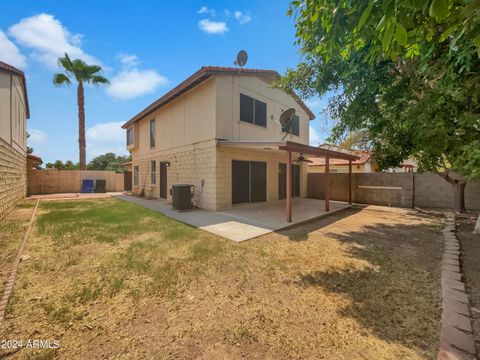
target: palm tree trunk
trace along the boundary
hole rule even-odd
[[[77,94],[78,111],[79,129],[79,135],[78,139],[79,143],[79,166],[80,170],[85,170],[86,166],[86,151],[85,128],[85,115],[84,104],[85,106],[84,99],[84,89],[83,84],[81,81],[78,83]]]

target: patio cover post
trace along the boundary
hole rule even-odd
[[[352,204],[352,162],[353,161],[349,160],[349,172],[348,179],[349,193],[348,197],[349,201],[349,204]]]
[[[286,200],[287,222],[291,222],[292,220],[292,205],[291,201],[292,195],[292,162],[291,151],[287,151],[287,155],[286,184]]]
[[[326,159],[325,162],[326,166],[325,167],[325,211],[329,212],[329,204],[330,190],[329,171],[329,156],[326,156],[325,159]]]

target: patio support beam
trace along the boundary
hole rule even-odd
[[[328,212],[329,210],[330,187],[330,181],[329,177],[330,169],[330,165],[329,160],[330,160],[329,156],[326,156],[325,159],[325,211]]]
[[[349,204],[352,204],[352,162],[353,161],[349,160],[349,169],[348,182],[349,192],[348,194]]]
[[[286,182],[286,214],[287,212],[286,218],[287,222],[291,222],[292,220],[292,160],[291,151],[287,151]]]

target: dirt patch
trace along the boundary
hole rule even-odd
[[[30,202],[21,202],[7,217],[0,222],[0,247],[1,251],[0,260],[0,299],[3,294],[4,288],[14,262],[22,240],[24,236],[34,208],[30,206]]]
[[[477,354],[480,354],[480,260],[480,235],[471,233],[475,227],[476,217],[472,216],[471,218],[457,218],[457,236],[461,244],[462,252],[462,267],[467,293],[469,300],[470,310],[473,322],[472,322],[476,346]]]
[[[440,312],[439,265],[442,251],[441,222],[431,217],[365,210],[350,210],[282,232],[269,234],[252,241],[239,244],[195,230],[138,207],[132,220],[132,205],[114,200],[97,201],[80,205],[48,205],[29,243],[30,261],[22,265],[7,321],[0,330],[0,338],[36,338],[61,340],[61,349],[42,355],[67,359],[86,358],[242,359],[348,359],[352,358],[411,359],[433,358],[437,349]],[[100,233],[106,229],[116,235],[105,242]],[[21,350],[13,357],[23,357],[31,354]],[[115,228],[115,222],[122,223],[122,232]],[[88,241],[80,237],[82,232],[89,237]],[[65,222],[57,225],[53,222],[59,219]],[[79,219],[79,225],[70,216]]]

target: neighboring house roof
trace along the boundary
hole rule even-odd
[[[27,88],[26,84],[26,80],[24,72],[8,64],[1,61],[0,62],[0,71],[10,72],[8,73],[14,74],[20,77],[23,87],[24,94],[26,105],[26,116],[28,120],[30,117],[29,106]]]
[[[39,167],[43,162],[43,160],[39,157],[31,154],[27,154],[27,161],[29,165],[34,167],[39,168]]]
[[[361,165],[367,163],[371,158],[373,154],[371,151],[365,150],[356,150],[343,148],[339,146],[330,144],[323,144],[318,147],[327,150],[335,151],[351,155],[354,155],[358,157],[357,159],[352,161],[352,164],[357,165]],[[309,158],[312,162],[307,165],[309,166],[325,166],[326,163],[325,158],[322,157],[318,158]],[[348,165],[350,161],[342,159],[330,159],[330,165]]]
[[[136,115],[122,126],[124,129],[164,106],[175,99],[199,84],[213,76],[223,74],[237,74],[255,76],[262,76],[273,79],[279,79],[280,75],[277,71],[271,70],[238,68],[211,66],[204,66],[199,70],[161,97]],[[294,92],[292,95],[300,106],[305,110],[311,120],[315,118],[313,113],[297,95]]]

